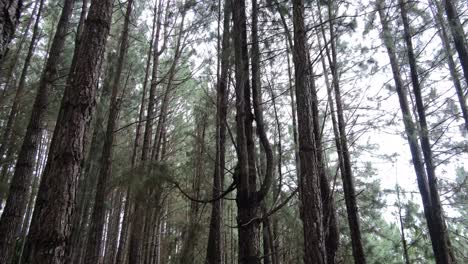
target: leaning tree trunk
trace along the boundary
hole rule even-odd
[[[17,160],[6,205],[0,221],[0,233],[3,234],[0,238],[0,263],[9,263],[13,255],[16,240],[20,234],[23,216],[26,211],[28,202],[28,191],[34,171],[33,171],[36,158],[36,154],[41,141],[41,133],[48,106],[48,96],[49,90],[57,76],[59,62],[68,31],[69,21],[72,13],[74,0],[66,0],[63,7],[62,12],[43,73],[40,82],[39,87],[33,107],[30,119]],[[39,18],[42,7],[42,1],[38,16]]]
[[[451,46],[448,33],[446,28],[446,24],[443,15],[442,7],[439,1],[432,0],[430,2],[431,8],[438,30],[446,56],[447,62],[449,69],[450,75],[459,101],[460,107],[465,123],[465,129],[468,130],[468,110],[462,84],[461,83],[459,74],[457,70],[456,64],[453,58],[453,50]]]
[[[337,125],[338,131],[336,140],[339,164],[343,185],[347,213],[347,217],[351,235],[351,240],[353,256],[355,263],[364,264],[366,263],[361,235],[356,193],[354,183],[354,177],[352,171],[352,167],[347,138],[346,127],[346,123],[344,117],[337,65],[336,39],[335,26],[332,21],[335,18],[333,12],[333,4],[332,0],[328,0],[328,15],[330,31],[330,45],[325,45],[325,49],[330,67],[332,78],[332,86],[334,91],[337,117]],[[321,29],[325,44],[327,41],[324,27],[322,25]],[[320,21],[322,24],[322,19],[320,14]]]
[[[88,235],[87,247],[85,261],[86,264],[98,263],[102,245],[101,240],[104,233],[104,227],[106,211],[105,204],[110,190],[108,188],[112,165],[112,154],[114,139],[114,131],[116,127],[119,110],[119,100],[118,96],[120,88],[121,77],[128,48],[128,41],[130,21],[133,8],[133,0],[127,1],[127,9],[120,42],[120,47],[117,64],[117,67],[112,84],[112,90],[109,114],[104,145],[102,153],[96,193],[90,228]]]
[[[11,157],[13,152],[11,148],[13,144],[12,134],[16,123],[16,117],[20,109],[21,102],[25,87],[26,87],[26,80],[31,62],[39,37],[40,30],[39,26],[44,6],[44,0],[39,0],[35,3],[38,8],[32,35],[29,46],[23,66],[21,73],[20,78],[13,101],[3,133],[0,143],[0,162],[1,166],[0,179],[0,183],[7,183],[8,181],[7,172],[10,165],[8,161],[9,157]],[[0,192],[0,205],[4,198],[4,194]],[[6,159],[2,158],[6,152]]]
[[[296,86],[296,97],[298,120],[298,136],[300,165],[299,170],[299,186],[301,203],[300,208],[301,218],[303,222],[304,242],[304,261],[306,264],[313,263],[323,264],[327,263],[326,256],[326,251],[324,241],[323,212],[317,160],[317,152],[313,134],[311,106],[311,95],[308,86],[310,75],[307,61],[306,34],[304,22],[304,0],[293,0],[293,7],[294,39],[294,59]]]
[[[22,10],[23,4],[23,0],[0,0],[0,11],[2,15],[0,17],[0,65],[2,64],[4,57],[8,50],[8,46],[12,39],[13,39],[16,28],[19,22],[20,16]]]
[[[410,109],[407,97],[407,91],[404,85],[398,60],[396,54],[394,42],[386,15],[384,9],[384,0],[379,0],[377,3],[377,8],[382,26],[382,38],[388,54],[389,58],[396,90],[398,95],[400,107],[402,113],[405,132],[410,149],[412,158],[412,162],[415,170],[419,191],[421,195],[423,205],[424,213],[428,227],[429,232],[431,239],[433,251],[437,252],[439,247],[438,242],[438,237],[435,236],[432,212],[432,204],[428,182],[421,154],[421,150],[418,141],[417,132]]]
[[[81,163],[84,157],[84,142],[94,110],[97,84],[101,63],[111,23],[113,0],[92,0],[90,11],[83,30],[82,43],[79,47],[76,64],[71,68],[61,105],[46,167],[42,177],[27,244],[27,263],[65,263],[66,256],[65,251],[69,240],[71,227],[71,218],[74,209],[76,185],[81,169]]]
[[[419,123],[420,131],[419,135],[429,184],[429,190],[431,202],[431,209],[433,224],[434,224],[433,229],[434,239],[438,239],[438,249],[434,253],[438,264],[456,262],[450,248],[450,242],[439,195],[437,184],[437,178],[435,172],[435,167],[433,163],[431,145],[429,137],[429,127],[426,118],[426,113],[422,95],[421,87],[417,69],[417,61],[412,42],[412,38],[410,30],[407,6],[402,0],[399,0],[399,2],[404,29],[404,38],[406,45],[410,70],[411,81],[413,86],[413,92],[415,96],[416,106],[419,119]]]
[[[449,24],[449,27],[454,41],[455,47],[457,51],[464,75],[467,86],[468,84],[468,51],[465,33],[458,14],[455,4],[452,0],[444,0],[445,9]]]

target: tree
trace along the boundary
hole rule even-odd
[[[19,21],[23,4],[23,0],[5,0],[0,2],[0,9],[2,14],[3,14],[0,18],[0,65],[3,61],[4,57],[8,50],[8,46],[14,36],[15,31]]]
[[[100,254],[102,245],[101,241],[104,231],[104,227],[106,211],[105,204],[106,199],[109,193],[109,180],[111,176],[112,159],[112,155],[114,140],[114,131],[116,128],[120,104],[119,95],[123,69],[128,47],[129,29],[133,7],[133,0],[127,1],[127,7],[125,15],[125,20],[120,41],[120,48],[118,56],[117,67],[112,84],[112,89],[109,114],[107,125],[105,140],[102,152],[96,193],[91,220],[91,227],[88,236],[86,255],[85,259],[85,263],[95,263],[99,261]]]
[[[432,231],[432,238],[433,244],[436,244],[437,250],[434,251],[437,263],[450,263],[455,262],[450,247],[450,243],[444,218],[437,185],[437,180],[435,172],[435,168],[433,162],[431,144],[429,138],[429,128],[427,122],[426,114],[421,92],[421,86],[418,74],[416,56],[413,47],[407,8],[407,4],[402,1],[404,0],[399,0],[399,4],[404,28],[404,38],[408,55],[408,60],[410,67],[410,73],[419,121],[419,136],[426,169],[429,187],[429,191],[431,202],[431,206],[432,222],[429,227]]]
[[[0,261],[8,264],[11,260],[16,240],[20,234],[23,215],[26,211],[29,199],[27,195],[33,174],[37,151],[40,144],[45,116],[47,112],[49,91],[58,75],[58,65],[68,32],[68,27],[72,12],[74,0],[67,0],[64,4],[62,12],[43,73],[41,79],[26,133],[24,137],[22,146],[18,156],[5,208],[0,221],[0,229],[3,235],[0,239]],[[42,1],[40,9],[42,9]],[[40,10],[38,16],[40,16]]]
[[[222,48],[220,56],[221,63],[221,67],[217,85],[217,96],[216,105],[217,109],[216,116],[216,153],[215,168],[213,178],[213,183],[212,198],[216,200],[212,204],[206,259],[207,264],[214,264],[222,262],[223,252],[221,230],[222,232],[222,202],[219,198],[222,192],[224,185],[224,177],[226,166],[225,156],[226,146],[227,113],[228,95],[228,75],[230,60],[231,36],[230,31],[231,15],[232,13],[230,0],[226,0],[224,4],[223,36],[222,39]]]
[[[41,181],[27,244],[27,263],[65,263],[65,248],[70,236],[71,215],[74,209],[76,181],[80,171],[80,164],[83,160],[85,136],[93,113],[97,79],[108,33],[109,33],[112,14],[112,0],[100,1],[92,0],[90,11],[83,30],[82,43],[78,48],[76,64],[72,66],[65,91],[50,148],[48,161]]]
[[[310,81],[311,76],[309,70],[307,59],[306,44],[306,31],[304,23],[304,0],[293,0],[293,7],[294,37],[294,50],[293,54],[294,62],[296,89],[295,87],[297,109],[298,117],[297,116],[300,166],[298,170],[298,176],[301,205],[300,206],[301,218],[303,222],[304,242],[304,263],[327,263],[324,239],[323,214],[319,177],[317,171],[317,153],[314,140],[313,133],[318,133],[313,131],[312,123],[311,104],[310,106],[311,95],[307,85]]]

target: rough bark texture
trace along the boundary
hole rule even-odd
[[[0,0],[0,13],[1,11],[0,20],[0,65],[3,61],[4,57],[8,50],[8,46],[14,36],[15,31],[19,21],[22,8],[23,4],[23,0]]]
[[[412,39],[408,16],[407,5],[403,0],[399,0],[400,10],[404,28],[404,40],[405,40],[409,63],[411,80],[415,97],[417,113],[418,113],[420,131],[419,136],[427,174],[431,204],[431,209],[433,225],[433,239],[437,240],[438,248],[434,253],[436,258],[436,262],[440,264],[451,263],[456,262],[451,251],[450,242],[442,208],[437,185],[437,179],[433,162],[431,145],[429,137],[429,127],[427,123],[425,107],[422,96],[421,85],[419,79],[417,68],[417,61],[412,42]]]
[[[114,131],[116,127],[120,105],[118,96],[121,84],[121,78],[128,47],[129,28],[133,6],[133,0],[127,1],[127,7],[123,29],[120,41],[120,47],[115,75],[113,76],[111,100],[104,145],[102,153],[96,193],[91,221],[90,230],[88,234],[87,248],[86,252],[85,263],[90,264],[97,263],[99,259],[102,245],[101,240],[103,236],[106,211],[105,204],[110,191],[108,188],[111,175],[114,137]]]
[[[20,234],[20,229],[22,221],[22,217],[27,209],[28,199],[27,195],[33,174],[36,155],[41,139],[41,132],[48,105],[48,95],[50,88],[57,76],[60,57],[65,43],[66,36],[68,32],[68,25],[72,13],[74,0],[66,0],[63,7],[62,12],[43,73],[40,82],[27,129],[16,164],[6,205],[0,221],[0,233],[3,234],[0,238],[0,263],[10,263],[13,253],[16,240]]]
[[[312,124],[312,110],[311,99],[312,97],[308,88],[309,78],[311,78],[307,61],[306,36],[304,21],[304,0],[293,0],[293,7],[294,39],[294,58],[298,123],[298,136],[300,165],[298,174],[299,178],[300,198],[301,202],[300,209],[301,218],[303,222],[304,242],[304,262],[308,264],[311,263],[327,263],[324,239],[323,214],[320,185],[320,177],[318,173],[317,157]]]
[[[77,57],[77,63],[73,65],[69,75],[50,149],[48,160],[41,182],[31,225],[27,246],[27,263],[46,263],[57,264],[66,262],[65,248],[69,240],[71,228],[71,218],[74,209],[77,180],[81,170],[81,163],[84,157],[84,147],[85,136],[88,129],[95,105],[96,89],[101,63],[111,23],[113,0],[92,0],[90,11],[83,30],[82,43],[78,48]]]

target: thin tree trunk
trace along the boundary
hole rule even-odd
[[[0,175],[0,183],[8,183],[6,175],[10,165],[8,160],[12,153],[11,149],[13,144],[12,134],[16,123],[16,117],[20,109],[21,102],[26,84],[26,80],[31,62],[39,36],[40,30],[39,26],[42,15],[44,4],[44,0],[39,0],[35,3],[38,5],[38,9],[28,51],[24,62],[19,81],[13,101],[3,133],[0,144],[0,164],[2,164]],[[0,192],[0,204],[3,200],[5,194]],[[7,154],[5,160],[3,157],[6,152]]]
[[[358,209],[351,162],[346,133],[346,124],[344,117],[341,95],[337,64],[336,39],[337,37],[334,30],[335,26],[332,21],[335,17],[332,10],[334,9],[332,0],[328,0],[328,15],[330,30],[330,47],[325,45],[326,54],[328,59],[332,76],[332,85],[335,95],[335,99],[337,114],[338,133],[334,136],[338,136],[338,140],[336,140],[339,159],[339,163],[343,184],[344,193],[347,212],[348,223],[350,228],[353,256],[355,263],[364,264],[366,263],[361,235]],[[322,25],[322,34],[326,44],[327,40],[324,28]],[[319,17],[321,23],[323,22],[322,18],[320,13]],[[329,104],[333,104],[332,99]]]
[[[449,26],[458,55],[461,64],[465,79],[467,86],[468,84],[468,51],[466,39],[463,27],[460,21],[460,17],[458,14],[457,9],[453,0],[444,0],[444,4],[447,17],[448,18]]]
[[[0,3],[0,11],[2,15],[0,18],[0,65],[2,64],[4,57],[7,53],[9,44],[13,38],[17,25],[18,25],[23,5],[23,0],[2,0]]]
[[[82,36],[83,44],[79,46],[77,62],[71,68],[61,105],[59,115],[51,144],[49,158],[41,182],[31,225],[27,246],[27,263],[51,263],[55,264],[64,263],[66,258],[65,249],[70,237],[71,226],[71,218],[74,209],[76,185],[81,169],[81,163],[84,157],[84,141],[94,109],[96,89],[101,63],[111,23],[113,0],[93,0],[90,9],[90,13],[86,21]]]
[[[212,194],[213,199],[219,197],[223,190],[224,183],[225,161],[226,124],[228,100],[228,79],[230,48],[230,37],[231,7],[231,0],[224,0],[224,10],[223,33],[221,56],[220,74],[217,86],[217,93],[216,132],[216,154]],[[217,200],[212,203],[212,207],[209,230],[206,259],[206,264],[218,264],[222,263],[223,256],[222,237],[222,200]]]
[[[120,48],[118,58],[116,71],[112,85],[112,90],[109,114],[104,145],[101,158],[101,167],[99,171],[98,182],[91,221],[91,225],[88,237],[85,263],[90,264],[97,263],[99,259],[102,245],[100,242],[104,232],[103,228],[105,219],[105,205],[109,192],[108,186],[111,175],[112,163],[112,154],[114,139],[114,131],[116,127],[120,105],[118,96],[120,88],[120,83],[128,47],[128,42],[129,28],[133,6],[133,0],[127,1],[127,8],[120,43]]]
[[[4,78],[6,75],[6,79],[4,83],[4,87],[0,96],[0,105],[4,105],[4,101],[7,97],[7,93],[10,87],[16,85],[10,85],[12,78],[13,80],[15,70],[17,65],[19,61],[20,56],[23,51],[23,47],[26,42],[32,23],[36,19],[34,19],[38,6],[39,1],[36,1],[33,9],[29,18],[19,41],[18,40],[17,49],[11,59],[11,64],[5,76],[2,71],[0,74],[0,78]],[[0,62],[0,66],[2,66],[2,62]]]
[[[431,202],[431,209],[434,232],[434,239],[438,240],[438,249],[434,252],[437,263],[441,264],[457,262],[456,261],[451,251],[450,242],[438,191],[437,182],[437,178],[435,172],[435,168],[433,163],[431,145],[429,137],[429,129],[426,118],[426,113],[421,91],[421,87],[417,70],[417,61],[412,42],[412,38],[410,30],[407,6],[403,0],[399,0],[400,10],[404,28],[404,37],[407,51],[410,70],[411,81],[413,86],[413,92],[415,96],[416,106],[419,119],[420,131],[420,140],[428,179]]]
[[[49,90],[57,76],[59,62],[67,34],[69,21],[72,13],[74,0],[67,0],[64,4],[62,12],[46,64],[41,79],[28,126],[16,164],[5,209],[0,222],[0,233],[5,234],[0,237],[0,263],[9,263],[13,255],[16,238],[20,235],[21,220],[27,208],[29,188],[34,171],[33,170],[37,152],[41,139],[41,133],[45,116],[48,108],[48,97]],[[39,9],[37,21],[39,21],[43,3],[41,2]],[[38,22],[36,23],[34,32],[37,32]],[[24,81],[22,77],[20,84],[24,85]],[[35,40],[30,44],[34,45]]]
[[[421,152],[417,137],[418,132],[417,131],[410,110],[407,97],[407,91],[404,85],[397,59],[391,31],[384,10],[384,0],[380,0],[377,2],[377,6],[382,26],[382,38],[388,54],[395,84],[395,86],[399,99],[400,106],[402,113],[406,136],[411,152],[413,165],[416,173],[417,181],[422,200],[424,212],[428,227],[429,232],[431,239],[433,251],[437,252],[439,247],[438,242],[438,237],[435,236],[431,205],[431,200],[428,182],[421,155]]]
[[[465,122],[465,129],[468,130],[468,112],[465,95],[464,93],[459,74],[456,68],[456,64],[452,56],[453,52],[450,42],[448,33],[446,27],[445,20],[444,20],[442,7],[439,1],[432,0],[430,3],[432,12],[437,26],[439,30],[439,35],[441,39],[444,50],[449,68],[451,78],[455,88],[460,106],[461,112]]]
[[[399,222],[400,226],[401,238],[403,249],[405,264],[410,264],[410,261],[408,251],[408,247],[406,238],[405,233],[404,221],[403,219],[401,206],[400,193],[400,189],[398,185],[396,185],[397,198],[398,208],[398,212]]]

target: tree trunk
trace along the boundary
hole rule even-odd
[[[2,0],[0,3],[0,11],[2,15],[0,18],[0,65],[1,65],[6,54],[8,50],[8,46],[12,39],[13,39],[16,28],[19,22],[20,16],[22,10],[23,4],[23,0]]]
[[[435,237],[432,213],[430,192],[428,182],[421,155],[421,152],[417,137],[417,131],[410,110],[407,98],[407,94],[401,74],[391,33],[384,9],[384,0],[380,0],[377,2],[377,6],[382,26],[382,38],[388,54],[395,84],[395,86],[399,99],[400,106],[402,113],[404,126],[412,157],[413,164],[416,174],[418,186],[422,199],[424,212],[428,227],[432,243],[433,252],[438,252],[439,247],[438,242],[439,237]]]
[[[349,228],[350,228],[352,249],[355,263],[364,264],[366,263],[362,242],[358,210],[356,198],[356,193],[354,183],[354,177],[352,171],[352,167],[346,133],[346,124],[344,117],[338,73],[337,62],[336,42],[337,37],[335,33],[333,21],[335,17],[332,10],[334,9],[332,0],[328,0],[328,17],[330,29],[330,48],[327,44],[325,47],[326,53],[329,63],[332,76],[332,85],[335,95],[335,99],[337,114],[337,127],[338,133],[336,133],[336,122],[334,125],[335,133],[339,164],[342,178]],[[326,44],[327,40],[324,27],[322,26],[322,34]],[[320,14],[319,18],[321,23],[323,22]],[[333,102],[329,94],[331,106]]]
[[[72,13],[74,0],[66,0],[63,7],[62,12],[46,64],[39,86],[28,126],[16,164],[5,209],[0,222],[0,233],[4,234],[0,239],[0,263],[9,263],[13,255],[15,242],[20,233],[21,221],[24,214],[27,208],[28,200],[28,191],[34,171],[33,170],[37,152],[41,139],[41,133],[45,116],[48,108],[48,97],[49,90],[57,76],[60,57],[65,43],[66,36],[68,32],[68,25]],[[37,20],[38,22],[42,8],[42,2],[41,2]],[[35,25],[35,33],[38,28]]]
[[[438,191],[437,182],[437,178],[435,172],[435,168],[433,163],[431,145],[429,137],[429,129],[426,118],[426,113],[422,95],[421,87],[417,70],[417,61],[412,42],[412,38],[410,30],[407,7],[403,0],[399,0],[399,2],[404,29],[404,37],[407,51],[410,70],[411,81],[413,86],[413,92],[415,96],[416,106],[419,119],[420,132],[419,135],[428,179],[431,204],[431,209],[433,225],[433,239],[437,240],[438,248],[434,253],[438,264],[452,263],[456,262],[450,248],[450,242]]]
[[[236,201],[238,209],[238,237],[239,249],[238,260],[240,264],[256,264],[260,263],[259,249],[259,221],[258,219],[260,202],[257,198],[256,188],[257,182],[256,175],[254,151],[253,130],[252,125],[253,117],[250,100],[249,69],[246,22],[245,1],[241,0],[233,2],[233,22],[234,20],[233,32],[234,40],[236,92],[236,109],[237,151],[238,163],[234,177],[234,181],[237,182],[237,194]]]
[[[30,233],[27,244],[28,254],[27,263],[64,263],[66,258],[65,248],[69,240],[71,228],[71,218],[74,209],[76,184],[81,170],[81,163],[84,157],[84,144],[85,138],[93,112],[95,104],[95,96],[100,67],[111,22],[113,0],[92,0],[90,12],[83,31],[82,44],[78,48],[76,64],[71,68],[61,105],[46,167],[41,182],[31,225]]]
[[[311,78],[307,61],[306,36],[304,21],[304,0],[293,0],[293,7],[294,39],[294,57],[298,122],[298,135],[300,166],[299,171],[299,183],[301,204],[300,207],[301,218],[303,222],[304,240],[304,262],[307,264],[312,263],[327,264],[324,240],[323,213],[320,185],[320,177],[318,173],[317,154],[316,145],[314,141],[312,122],[312,115],[311,111],[312,107],[310,103],[312,97],[308,86]]]
[[[221,65],[220,74],[217,86],[217,93],[216,132],[216,154],[212,194],[213,199],[219,197],[223,190],[224,183],[226,140],[226,127],[228,100],[228,79],[230,48],[230,39],[231,5],[231,0],[225,0],[224,10],[223,33],[221,56]],[[218,264],[222,263],[223,256],[222,237],[222,200],[215,200],[212,204],[206,258],[206,264]]]
[[[101,167],[99,171],[98,181],[91,222],[90,230],[88,234],[87,251],[85,262],[87,264],[97,263],[100,255],[102,243],[100,242],[104,232],[105,213],[106,211],[105,204],[110,190],[108,189],[112,166],[112,154],[114,139],[114,131],[116,127],[120,103],[119,94],[121,77],[128,48],[128,42],[129,28],[133,6],[133,0],[127,1],[127,9],[120,42],[120,48],[118,58],[116,71],[112,85],[112,90],[109,114],[104,145],[101,158]]]
[[[442,7],[439,1],[432,0],[430,2],[431,8],[442,43],[446,56],[447,62],[449,69],[451,78],[455,88],[459,102],[461,111],[465,122],[465,129],[468,130],[468,110],[464,93],[459,74],[456,68],[456,64],[452,56],[453,52],[446,27],[445,20],[444,20]]]
[[[6,175],[7,175],[9,164],[8,160],[12,153],[13,153],[11,149],[13,144],[12,134],[16,123],[16,117],[20,109],[21,102],[26,84],[26,80],[33,55],[39,36],[40,30],[39,26],[43,10],[44,0],[38,0],[36,3],[38,9],[33,30],[33,32],[28,50],[21,73],[19,83],[16,92],[1,139],[0,152],[0,164],[2,164],[0,175],[0,183],[8,183]],[[4,198],[4,193],[0,193],[0,204]],[[7,154],[5,160],[3,157],[6,152]]]
[[[445,9],[449,24],[450,31],[451,31],[455,47],[457,51],[464,75],[467,86],[468,84],[468,51],[466,39],[463,27],[460,21],[460,17],[458,14],[455,4],[452,0],[444,0]]]

